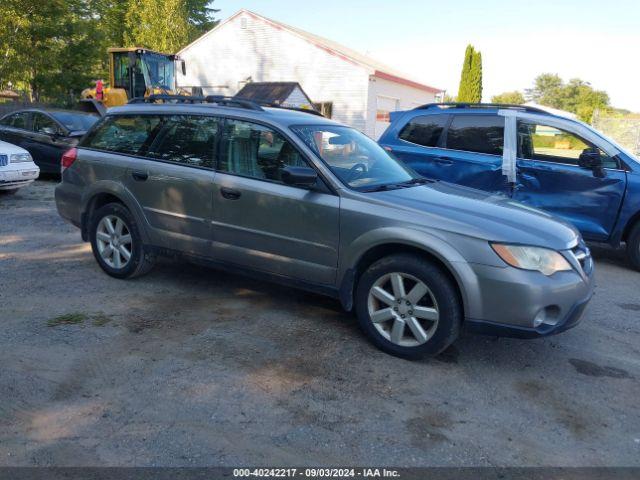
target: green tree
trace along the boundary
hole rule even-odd
[[[189,37],[190,26],[188,20],[189,15],[184,0],[166,0],[162,1],[152,0],[131,0],[125,18],[127,29],[125,36],[126,46],[141,46],[168,53],[175,52],[187,44]]]
[[[595,110],[610,111],[610,99],[606,92],[593,89],[588,82],[575,78],[566,83],[556,74],[547,73],[538,76],[534,81],[534,86],[526,91],[528,97],[537,103],[575,113],[581,121],[591,122]]]
[[[519,105],[525,103],[525,97],[521,92],[517,91],[513,91],[509,92],[506,92],[496,95],[491,98],[491,103],[506,104],[515,104]]]
[[[465,52],[465,56],[462,68],[461,77],[457,98],[459,102],[464,102],[479,103],[482,98],[482,57],[480,52],[475,50],[472,45],[468,45]]]

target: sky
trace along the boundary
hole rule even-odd
[[[577,77],[589,82],[593,87],[608,92],[613,106],[640,112],[640,0],[510,0],[446,0],[438,1],[324,0],[320,1],[288,0],[214,0],[213,7],[220,9],[215,17],[224,19],[243,8],[330,39],[368,55],[405,73],[412,79],[456,94],[466,45],[470,43],[482,52],[483,68],[484,100],[488,102],[493,95],[507,91],[522,90],[531,86],[535,77],[541,73],[556,73],[566,80]]]

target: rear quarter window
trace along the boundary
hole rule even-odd
[[[412,118],[400,131],[399,138],[406,141],[416,144],[429,147],[436,147],[443,132],[449,117],[446,115],[423,115]]]
[[[496,115],[455,115],[449,128],[447,134],[447,140],[446,145],[448,149],[495,155],[501,156],[503,152],[504,138],[504,117]]]

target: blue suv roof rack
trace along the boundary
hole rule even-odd
[[[496,108],[510,109],[526,111],[534,113],[551,114],[547,111],[539,108],[526,105],[512,104],[488,103],[477,103],[455,102],[448,102],[444,103],[431,103],[422,105],[414,108],[413,110],[419,110],[439,108],[439,109],[456,108],[462,109],[467,108],[469,109]]]

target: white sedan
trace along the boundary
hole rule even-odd
[[[6,142],[0,141],[0,192],[12,193],[19,188],[29,184],[38,178],[40,171],[39,167],[35,164],[29,152],[15,145]]]

